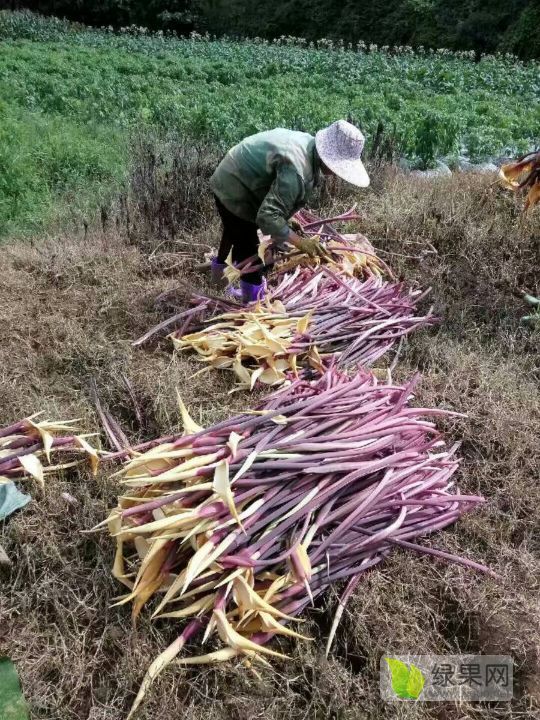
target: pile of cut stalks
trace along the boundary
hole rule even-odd
[[[196,424],[179,396],[184,432],[132,446],[112,419],[98,405],[98,411],[115,452],[96,451],[86,435],[77,434],[73,422],[44,421],[32,416],[0,430],[0,484],[31,477],[43,486],[46,476],[89,460],[93,473],[104,462],[123,489],[116,506],[98,527],[106,526],[116,545],[113,576],[128,589],[116,604],[131,603],[133,623],[150,604],[152,616],[178,625],[178,638],[151,663],[128,717],[136,712],[154,678],[171,662],[188,665],[238,661],[255,673],[272,659],[286,659],[290,639],[311,640],[302,629],[304,611],[317,605],[330,587],[343,587],[326,648],[328,654],[346,604],[363,576],[398,548],[494,575],[486,566],[433,547],[421,539],[447,527],[483,502],[481,496],[462,494],[456,486],[457,445],[448,447],[435,422],[438,416],[458,413],[412,405],[417,377],[402,385],[392,382],[392,365],[382,375],[369,369],[413,331],[436,322],[430,310],[417,310],[426,293],[396,281],[364,237],[338,234],[331,223],[356,219],[354,208],[343,215],[325,220],[303,211],[295,219],[305,234],[318,234],[326,251],[317,264],[293,251],[276,263],[269,274],[267,298],[244,307],[226,298],[194,296],[191,307],[152,329],[134,344],[139,345],[175,324],[171,337],[177,351],[195,351],[206,368],[233,371],[239,390],[276,386],[256,407],[205,429]],[[526,157],[518,167],[503,169],[508,184],[525,173],[535,201],[537,158]],[[264,263],[269,243],[263,238],[260,255],[231,270],[233,278]],[[179,655],[190,640],[205,648],[202,653]]]
[[[272,659],[286,659],[290,638],[310,639],[302,628],[304,612],[318,603],[331,586],[343,587],[326,648],[328,654],[346,604],[363,576],[398,548],[494,575],[488,567],[421,542],[425,537],[447,527],[484,501],[480,496],[459,493],[454,478],[459,466],[456,445],[448,447],[434,421],[449,411],[413,407],[415,379],[399,386],[392,381],[392,366],[385,371],[386,381],[369,369],[414,330],[436,322],[430,310],[417,310],[426,293],[396,281],[364,237],[338,234],[331,223],[357,218],[353,210],[325,221],[305,211],[294,218],[306,234],[318,234],[327,251],[316,265],[293,251],[269,271],[267,297],[244,308],[226,297],[194,296],[191,307],[150,330],[134,344],[141,345],[173,324],[176,328],[170,336],[177,351],[194,351],[207,369],[233,371],[240,391],[270,384],[275,390],[252,409],[205,429],[195,424],[179,395],[185,433],[154,440],[108,455],[123,465],[114,475],[125,490],[104,523],[117,544],[113,575],[129,590],[117,604],[131,603],[133,622],[149,604],[153,616],[179,625],[177,639],[151,663],[129,715],[136,713],[153,679],[171,662],[184,665],[239,661],[255,673]],[[263,238],[260,254],[229,272],[232,280],[262,265],[269,246]],[[203,653],[180,654],[189,641],[204,647]]]

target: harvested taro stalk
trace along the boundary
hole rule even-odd
[[[267,664],[269,657],[286,658],[281,650],[268,644],[279,635],[303,638],[300,615],[331,587],[347,583],[327,646],[328,651],[346,601],[361,578],[397,547],[494,575],[486,566],[419,543],[420,539],[450,525],[483,502],[482,496],[461,494],[452,481],[459,464],[455,446],[448,448],[431,418],[452,413],[410,406],[416,378],[406,385],[380,384],[372,373],[359,369],[352,377],[330,365],[316,381],[298,380],[266,398],[257,408],[204,429],[193,422],[182,402],[185,435],[160,439],[135,448],[116,476],[127,490],[105,522],[117,545],[113,575],[130,590],[118,603],[132,603],[134,621],[148,601],[154,600],[153,617],[186,624],[176,640],[151,664],[131,711],[136,710],[153,678],[178,655],[188,640],[203,632],[204,640],[216,632],[224,645],[201,656],[175,660],[182,665],[214,663],[237,658],[248,664]],[[109,457],[127,457],[125,451]]]
[[[88,439],[94,435],[74,434],[78,431],[74,425],[75,421],[60,421],[38,420],[39,413],[0,429],[0,484],[31,476],[43,487],[46,475],[80,464],[87,457],[95,475],[99,460],[98,451],[89,444]]]
[[[514,191],[527,190],[527,195],[524,206],[524,211],[531,209],[540,201],[540,151],[524,155],[515,162],[503,165],[500,169],[499,173],[499,177],[502,183],[505,187]]]
[[[192,300],[202,312],[207,309],[217,313],[196,330],[185,333],[185,327],[170,335],[177,351],[193,350],[210,367],[233,370],[243,388],[253,389],[256,383],[278,385],[286,381],[291,372],[295,377],[306,367],[321,369],[321,358],[331,354],[336,356],[339,366],[345,368],[359,364],[372,365],[402,339],[414,330],[435,323],[432,313],[418,314],[416,306],[427,294],[407,288],[403,283],[392,282],[373,277],[363,281],[353,277],[336,274],[328,265],[316,269],[299,267],[293,272],[282,275],[279,284],[271,290],[266,300],[241,309],[226,300],[214,299],[210,305],[208,297],[196,297]],[[195,313],[190,317],[200,317],[200,313]]]

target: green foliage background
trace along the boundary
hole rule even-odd
[[[502,57],[486,57],[478,63],[449,53],[369,52],[342,49],[318,49],[288,44],[180,39],[155,35],[150,37],[85,30],[60,21],[27,14],[0,13],[0,235],[37,232],[53,222],[80,218],[113,194],[122,182],[130,165],[129,145],[133,133],[173,134],[186,140],[215,144],[223,150],[246,135],[280,125],[313,132],[339,117],[349,117],[363,128],[370,144],[380,125],[399,152],[427,167],[438,157],[466,151],[474,161],[499,153],[519,154],[528,150],[540,138],[540,76],[538,62],[525,63]]]
[[[91,2],[74,2],[70,0],[11,0],[12,8],[27,8],[46,14],[51,14],[94,25],[143,25],[150,28],[168,28],[183,33],[202,28],[218,33],[241,34],[271,38],[281,35],[294,35],[312,39],[325,37],[356,41],[360,39],[383,45],[408,44],[490,52],[501,50],[514,52],[525,58],[540,58],[540,38],[538,32],[540,13],[539,0],[451,0],[341,0],[224,0],[95,0]]]

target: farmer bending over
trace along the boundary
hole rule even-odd
[[[211,178],[211,185],[223,227],[222,239],[217,256],[211,262],[212,281],[217,284],[221,281],[227,258],[232,248],[232,261],[236,264],[257,254],[259,239],[257,229],[272,237],[275,246],[281,248],[286,241],[312,257],[322,251],[317,237],[301,238],[289,225],[289,219],[308,202],[310,195],[319,182],[321,173],[328,176],[335,175],[358,187],[368,187],[369,178],[361,160],[365,139],[361,131],[346,121],[340,120],[321,130],[314,137],[307,133],[279,128],[250,136],[231,149],[222,160]],[[241,296],[244,303],[252,302],[263,295],[263,271],[255,271],[241,276]]]

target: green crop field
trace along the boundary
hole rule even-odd
[[[61,218],[86,211],[120,185],[129,164],[129,141],[134,131],[168,132],[225,147],[246,135],[269,127],[286,126],[312,131],[337,118],[351,116],[372,139],[380,122],[395,148],[421,166],[429,166],[437,157],[464,154],[477,161],[498,154],[517,154],[534,146],[540,136],[540,65],[535,62],[525,64],[510,57],[484,57],[480,62],[446,51],[416,54],[406,48],[389,51],[359,48],[310,48],[291,41],[278,43],[135,36],[79,29],[60,21],[42,19],[37,16],[1,12],[0,21],[0,235],[32,233]]]

